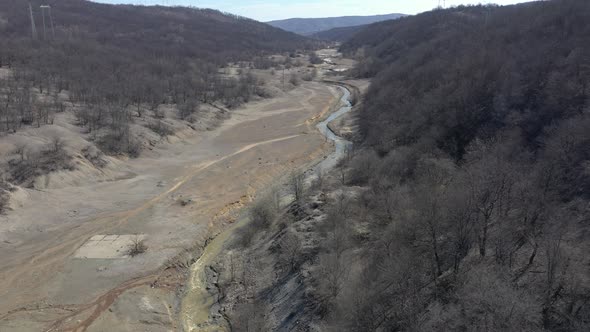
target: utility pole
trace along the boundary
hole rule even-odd
[[[41,7],[42,16],[43,28],[43,39],[46,40],[47,40],[46,28],[45,15],[44,7],[42,5]]]
[[[37,39],[37,34],[33,12],[31,3],[29,1],[29,8],[31,24],[31,29],[33,41]]]
[[[53,19],[51,11],[51,7],[50,6],[48,11],[49,13],[50,22],[51,26],[52,34],[53,39],[55,39],[55,32]]]
[[[47,10],[49,19],[50,21],[50,26],[53,40],[55,38],[55,34],[54,25],[51,12],[51,6],[47,5],[41,5],[40,7],[42,11],[43,16],[44,34],[45,39],[46,39],[46,35],[45,18],[45,10]]]

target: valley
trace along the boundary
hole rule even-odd
[[[225,1],[207,3],[216,9],[197,8],[175,0],[132,0],[117,5],[113,0],[0,0],[0,332],[291,332],[400,331],[578,332],[590,330],[590,24],[590,2],[583,0],[502,0],[498,6],[469,0],[414,2]]]
[[[127,290],[156,282],[164,267],[188,249],[201,247],[211,238],[235,221],[236,214],[254,198],[257,191],[275,182],[278,178],[316,162],[329,152],[331,146],[315,128],[315,123],[332,111],[340,98],[337,88],[321,83],[306,83],[280,97],[251,103],[232,112],[231,118],[216,129],[159,146],[148,156],[122,162],[116,170],[130,175],[102,183],[43,190],[27,190],[23,195],[22,207],[8,214],[2,223],[4,240],[1,254],[2,298],[0,312],[8,313],[1,316],[0,325],[3,331],[17,331],[26,326],[42,328],[49,319],[59,321],[56,327],[75,330],[85,324],[91,331],[95,319],[99,327],[102,318],[95,313],[100,305],[90,305],[116,290],[124,297]],[[100,249],[90,250],[90,258],[79,254],[96,235],[129,235],[140,234],[145,240],[147,251],[139,257],[127,257],[122,253],[117,257],[103,256]],[[174,322],[175,302],[169,300],[165,306]],[[112,320],[123,319],[127,313],[108,314]],[[111,306],[101,302],[102,311]],[[27,221],[37,221],[33,226]],[[60,319],[64,314],[68,319]]]

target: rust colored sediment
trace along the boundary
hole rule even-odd
[[[138,278],[130,280],[111,290],[105,293],[90,303],[81,306],[74,312],[61,318],[53,323],[46,331],[47,332],[57,331],[72,332],[86,331],[91,324],[116,301],[119,296],[128,290],[141,286],[154,284],[158,277],[156,274]],[[77,317],[89,313],[90,313],[86,318],[78,322],[72,326],[67,326],[67,323]]]

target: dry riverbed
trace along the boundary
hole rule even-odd
[[[315,123],[332,110],[339,99],[339,91],[334,87],[315,82],[308,82],[297,88],[272,99],[255,102],[234,111],[231,118],[216,129],[159,146],[150,153],[135,160],[121,161],[114,170],[125,175],[105,182],[91,182],[39,190],[23,190],[19,201],[20,207],[2,217],[0,256],[0,331],[178,331],[179,293],[185,281],[188,266],[200,255],[200,250],[210,239],[233,223],[240,208],[250,202],[258,190],[267,186],[283,175],[317,161],[330,151],[331,145],[315,128]],[[138,237],[144,239],[148,249],[145,253],[131,258],[123,249]]]
[[[204,248],[204,252],[190,268],[190,274],[182,301],[180,318],[182,323],[183,330],[188,332],[197,331],[231,331],[230,323],[220,310],[222,306],[219,302],[219,290],[217,284],[219,274],[212,266],[219,263],[219,257],[227,255],[227,247],[235,238],[237,232],[249,222],[247,215],[241,215],[237,223],[223,232]],[[346,153],[346,149],[350,147],[352,143],[337,136],[327,127],[331,122],[351,111],[350,98],[350,93],[348,89],[343,87],[337,87],[342,95],[339,102],[333,104],[332,112],[321,114],[314,119],[323,120],[317,123],[316,127],[328,141],[334,142],[334,148],[324,159],[316,164],[310,170],[303,170],[305,182],[311,181],[317,172],[328,172]],[[275,188],[278,200],[290,202],[292,194],[289,190],[280,190],[280,180]]]

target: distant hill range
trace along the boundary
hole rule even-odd
[[[267,22],[269,24],[275,27],[302,35],[310,36],[319,32],[337,28],[361,26],[383,21],[395,19],[406,16],[407,15],[397,13],[393,14],[368,16],[348,16],[340,17],[318,18],[295,18],[283,20],[279,20]]]
[[[120,57],[126,59],[136,56],[143,62],[146,55],[168,58],[180,57],[184,59],[195,58],[220,64],[230,61],[249,59],[255,54],[281,52],[309,47],[313,42],[299,35],[287,32],[247,18],[224,14],[216,10],[178,7],[113,5],[76,0],[1,0],[0,5],[0,53],[4,51],[1,46],[10,49],[23,46],[23,51],[30,51],[31,26],[28,2],[32,4],[36,21],[39,39],[43,39],[44,33],[41,17],[40,6],[45,4],[50,5],[55,22],[55,36],[59,43],[54,43],[53,48],[61,47],[63,40],[78,47],[92,48],[91,55],[104,52],[111,57]]]
[[[368,25],[357,25],[359,26],[354,26],[335,28],[328,30],[317,32],[308,36],[316,39],[325,41],[342,42],[347,41],[362,30],[368,27]]]

